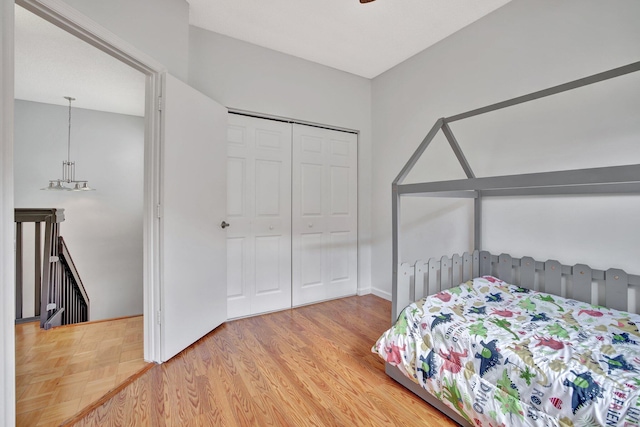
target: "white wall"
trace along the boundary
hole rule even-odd
[[[13,231],[13,122],[14,99],[13,86],[13,20],[15,4],[13,0],[2,0],[0,11],[0,51],[2,58],[0,80],[0,132],[2,136],[0,150],[0,162],[2,166],[0,177],[0,256],[2,260],[2,284],[0,294],[3,305],[0,327],[2,334],[0,349],[0,421],[6,425],[13,425],[15,421],[15,381],[14,300]],[[138,49],[162,63],[177,77],[186,79],[188,63],[188,4],[183,0],[152,0],[106,2],[98,0],[69,0],[64,2],[75,8]]]
[[[13,55],[14,0],[1,0],[0,5],[0,54],[3,59],[0,63],[0,218],[0,405],[0,424],[7,426],[15,424],[15,358],[14,309],[15,305],[14,290],[15,283],[14,278],[15,265],[13,255],[14,218],[13,193],[13,101],[14,94],[13,85],[14,70]]]
[[[188,50],[189,14],[188,3],[184,0],[62,0],[67,4],[143,52],[167,67],[168,71],[185,82],[188,74]]]
[[[60,234],[65,239],[91,301],[91,320],[143,314],[143,184],[144,118],[82,109],[72,108],[71,160],[76,162],[76,179],[88,179],[90,186],[98,190],[91,192],[40,191],[49,180],[61,177],[61,164],[67,155],[68,107],[17,100],[15,104],[15,206],[22,208],[65,208],[65,220],[60,227]]]
[[[228,107],[353,129],[360,131],[358,143],[359,251],[359,269],[360,293],[368,293],[370,288],[371,160],[371,81],[367,79],[201,29],[191,26],[190,35],[190,44],[189,84]]]
[[[372,87],[372,108],[374,145],[372,278],[375,293],[390,298],[391,284],[391,182],[437,119],[483,106],[640,60],[640,25],[640,3],[633,0],[620,0],[605,3],[595,0],[515,0],[491,14],[374,79]],[[638,124],[640,76],[633,75],[520,107],[493,113],[451,125],[478,176],[640,163],[640,128]],[[484,248],[497,253],[509,252],[517,256],[531,255],[540,259],[554,258],[566,263],[585,262],[596,268],[619,267],[638,274],[640,229],[637,225],[640,203],[637,196],[618,197],[527,198],[485,201],[483,226]],[[403,203],[401,260],[408,261],[472,249],[472,205],[470,201],[404,198]],[[408,181],[452,179],[465,177],[442,137],[438,137]]]

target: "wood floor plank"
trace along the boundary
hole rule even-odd
[[[360,412],[364,410],[368,416],[374,416],[380,421],[384,420],[391,421],[369,401],[363,395],[371,385],[365,379],[365,387],[361,385],[359,376],[354,377],[352,369],[358,367],[360,351],[366,351],[371,344],[370,339],[359,340],[352,328],[346,333],[334,316],[323,315],[318,317],[320,321],[313,326],[317,329],[315,339],[317,345],[314,357],[324,361],[329,367],[325,376],[331,380],[331,386],[341,394],[353,396],[353,405]],[[349,351],[343,351],[342,345],[348,346]],[[355,354],[351,354],[354,348],[359,351]],[[358,320],[349,324],[362,323]],[[329,314],[335,314],[333,309]],[[322,339],[322,343],[317,342]]]
[[[276,367],[269,363],[268,355],[252,334],[250,329],[247,333],[240,338],[243,345],[249,345],[253,350],[253,354],[250,358],[245,354],[241,355],[239,361],[241,365],[240,376],[242,377],[246,387],[254,398],[253,402],[259,409],[267,425],[297,425],[295,421],[300,419],[299,414],[288,410],[280,410],[287,405],[282,399],[282,396],[274,385],[283,385],[283,378],[275,377],[269,374],[277,371]],[[285,384],[285,388],[292,389]]]
[[[456,425],[385,374],[383,361],[371,352],[371,347],[383,331],[390,327],[391,303],[372,295],[352,297],[270,314],[227,322],[165,364],[155,366],[109,400],[76,422],[78,426],[364,426],[395,426],[399,425],[452,426]]]
[[[78,324],[54,328],[47,331],[40,329],[38,322],[20,324],[15,326],[16,346],[16,402],[17,424],[26,426],[45,425],[59,425],[114,390],[118,384],[122,384],[149,364],[143,361],[143,327],[142,316],[99,322]]]
[[[288,413],[287,418],[291,419],[290,425],[299,425],[305,420],[315,417],[320,408],[315,403],[311,405],[300,405],[299,402],[314,402],[313,396],[309,393],[300,393],[293,380],[294,372],[284,372],[281,368],[282,364],[278,358],[279,353],[273,351],[272,341],[267,339],[267,345],[260,340],[266,335],[257,323],[262,321],[253,319],[249,329],[250,333],[245,337],[245,341],[254,351],[253,363],[257,369],[253,374],[260,383],[258,388],[264,393],[273,395],[272,403],[283,407]]]
[[[290,333],[290,325],[278,322],[273,319],[267,317],[260,320],[264,327],[254,327],[253,332],[257,341],[261,343],[274,360],[277,368],[284,371],[285,375],[290,378],[299,376],[307,373],[299,369],[293,369],[293,365],[287,364],[284,358],[291,354],[296,355],[304,359],[311,349],[297,334]],[[298,330],[297,333],[302,333],[302,330]]]

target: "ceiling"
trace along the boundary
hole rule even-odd
[[[367,78],[373,78],[507,3],[511,0],[378,0],[362,5],[358,0],[187,0],[190,6],[190,24],[199,27]],[[144,75],[16,5],[15,66],[15,98],[67,106],[64,96],[75,96],[74,107],[84,108],[142,116],[144,112]]]
[[[145,96],[145,75],[127,65],[52,24],[16,5],[15,12],[15,99],[62,105],[68,105],[65,95],[77,99],[71,103],[73,107],[140,116],[144,116]]]
[[[368,78],[373,78],[509,2],[510,0],[379,0],[361,5],[358,0],[187,0],[190,6],[190,21],[192,25]]]

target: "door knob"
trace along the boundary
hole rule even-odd
[[[222,229],[226,229],[225,228],[230,226],[230,224],[225,221],[222,221],[222,223],[220,225]]]

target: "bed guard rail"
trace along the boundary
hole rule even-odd
[[[412,302],[458,285],[479,276],[491,275],[512,284],[597,305],[634,313],[640,308],[640,292],[636,292],[640,284],[640,276],[627,273],[619,269],[597,270],[583,264],[564,265],[555,260],[537,261],[530,257],[515,258],[508,254],[493,255],[486,251],[476,251],[471,253],[465,252],[462,256],[455,254],[450,258],[445,256],[440,259],[432,258],[427,261],[418,261],[413,265],[404,262],[398,267],[397,288],[397,297],[392,308],[392,320],[395,321],[402,309]]]

